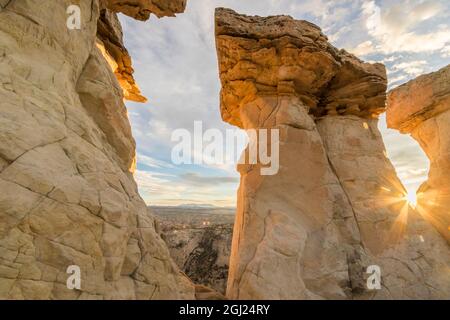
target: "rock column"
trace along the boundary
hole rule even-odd
[[[216,38],[221,83],[221,110],[224,121],[244,129],[279,129],[279,171],[273,175],[264,175],[262,161],[237,166],[241,176],[230,266],[227,294],[232,299],[358,299],[443,298],[448,297],[450,284],[444,280],[450,273],[448,268],[450,257],[448,246],[439,234],[408,206],[405,199],[405,191],[386,155],[381,137],[377,127],[378,115],[385,111],[386,91],[386,72],[383,65],[365,63],[344,51],[333,47],[317,26],[305,21],[297,21],[288,16],[256,17],[240,15],[229,9],[216,9]],[[381,270],[382,280],[377,291],[366,285],[366,271],[375,266]]]
[[[450,242],[450,134],[447,128],[450,123],[450,65],[437,72],[422,76],[408,83],[397,88],[390,92],[388,102],[387,116],[388,126],[406,134],[410,134],[420,145],[430,160],[429,179],[418,189],[418,204],[417,209],[422,216],[433,224],[446,239]]]

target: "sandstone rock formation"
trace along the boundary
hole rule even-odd
[[[81,30],[66,29],[66,9],[73,1],[28,0],[10,2],[0,13],[0,299],[169,299],[194,298],[194,286],[179,270],[170,257],[166,246],[155,230],[153,218],[147,214],[146,205],[139,195],[133,177],[135,158],[135,145],[123,100],[122,89],[96,43],[100,41],[119,66],[115,74],[127,78],[131,69],[126,52],[122,45],[120,27],[114,14],[101,7],[98,0],[77,0],[81,10]],[[128,13],[141,19],[147,17],[155,5],[157,15],[172,14],[171,10],[185,1],[166,1],[160,8],[155,1],[107,1],[108,8]],[[69,290],[66,285],[67,267],[75,264],[81,269],[81,289]]]
[[[277,128],[281,134],[281,169],[277,176],[260,176],[259,165],[242,165],[238,214],[235,226],[228,290],[230,298],[350,299],[374,298],[449,298],[450,257],[448,244],[420,214],[407,207],[402,199],[404,191],[390,163],[383,155],[384,147],[376,125],[378,115],[384,111],[386,80],[384,66],[365,64],[350,54],[333,48],[315,25],[287,17],[264,18],[240,16],[223,8],[217,12],[217,39],[222,85],[222,113],[225,120],[243,128]],[[186,0],[77,0],[81,13],[81,30],[66,29],[67,8],[73,1],[29,0],[0,1],[0,299],[186,299],[219,297],[206,287],[194,285],[177,267],[156,229],[156,224],[139,195],[133,177],[135,162],[135,145],[123,100],[145,101],[132,76],[131,58],[123,44],[121,27],[115,12],[121,12],[139,20],[147,20],[152,13],[161,18],[183,11]],[[382,273],[382,289],[367,291],[364,274],[368,265],[380,265]],[[66,285],[68,266],[81,267],[81,289],[70,290]],[[436,149],[447,144],[432,142],[429,153],[436,159],[436,176],[445,170],[445,161]],[[427,120],[420,119],[421,141],[429,143],[433,128],[426,127]],[[430,189],[440,189],[445,181],[430,178]],[[197,265],[202,252],[196,250],[190,266]],[[433,114],[443,126],[445,112]]]
[[[450,160],[450,134],[447,130],[450,122],[450,65],[437,72],[422,76],[391,91],[388,98],[387,119],[389,127],[412,135],[418,142],[430,160],[429,180],[424,183],[418,191],[418,203],[417,210],[438,229],[445,238],[450,242],[450,180],[449,176]]]
[[[133,77],[133,72],[134,72],[129,54],[123,43],[123,35],[121,26],[116,13],[105,8],[104,2],[101,2],[100,15],[97,26],[97,45],[108,62],[122,88],[125,99],[140,102],[145,102],[146,98],[142,96],[140,90]]]
[[[405,191],[385,153],[383,143],[377,127],[378,115],[384,111],[386,96],[386,73],[383,65],[365,63],[346,52],[332,47],[318,27],[305,21],[297,21],[288,16],[262,17],[240,15],[229,9],[216,9],[216,38],[221,83],[221,112],[224,120],[243,129],[278,129],[280,137],[280,171],[274,176],[261,175],[261,163],[237,166],[241,176],[228,282],[227,297],[236,299],[406,299],[448,298],[450,294],[450,250],[444,239],[418,214],[409,208],[404,198]],[[380,266],[382,281],[380,290],[370,290],[366,284],[366,268],[372,265]]]
[[[144,21],[150,18],[151,13],[159,17],[175,16],[176,13],[182,13],[186,5],[186,0],[144,0],[135,0],[131,1],[117,0],[99,0],[100,12],[97,28],[97,45],[110,65],[123,91],[125,99],[138,102],[146,102],[146,98],[142,96],[140,90],[133,77],[134,72],[129,54],[123,43],[123,32],[119,21],[116,12],[120,12],[133,18]]]

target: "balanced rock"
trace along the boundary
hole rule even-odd
[[[450,160],[450,134],[447,128],[450,123],[450,65],[436,72],[421,76],[391,91],[388,98],[387,119],[389,127],[411,135],[420,145],[430,160],[429,178],[421,187],[418,192],[418,203],[417,210],[438,229],[445,238],[450,242],[450,180],[449,176]]]
[[[333,47],[318,27],[306,21],[298,21],[288,16],[258,17],[239,15],[230,9],[216,9],[216,39],[221,84],[221,110],[224,121],[244,129],[279,130],[279,171],[273,175],[262,175],[263,161],[238,165],[241,176],[227,290],[227,297],[233,299],[363,299],[448,298],[450,291],[450,251],[447,244],[434,228],[407,204],[404,189],[386,155],[382,139],[377,127],[378,115],[385,110],[387,79],[383,64],[369,64],[344,51]],[[378,270],[382,274],[377,288],[368,283],[370,270]],[[244,153],[251,153],[251,144]]]

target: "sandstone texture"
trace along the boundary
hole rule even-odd
[[[123,90],[124,98],[131,101],[140,102],[146,102],[147,100],[141,93],[139,87],[132,76],[134,72],[130,55],[124,45],[122,29],[118,18],[116,12],[120,12],[135,19],[144,21],[149,19],[151,14],[155,14],[158,18],[167,17],[173,17],[177,13],[182,13],[186,6],[186,0],[119,0],[99,0],[100,12],[97,28],[97,45],[108,62],[121,86]]]
[[[449,131],[450,117],[450,65],[436,72],[421,76],[391,91],[388,98],[387,119],[389,127],[411,135],[420,145],[430,160],[429,178],[418,191],[418,204],[417,209],[427,220],[431,221],[446,239],[450,242],[450,135]]]
[[[183,275],[170,257],[167,247],[155,230],[155,223],[139,195],[133,177],[135,161],[135,145],[123,100],[123,91],[116,76],[130,71],[126,53],[122,47],[120,27],[114,13],[107,11],[99,1],[84,0],[76,1],[81,9],[81,30],[66,29],[66,9],[73,1],[28,0],[10,2],[0,13],[0,299],[194,299],[194,285]],[[71,265],[79,266],[81,271],[81,289],[69,290],[66,285],[67,269]],[[98,46],[100,42],[113,58],[124,65],[113,71]],[[133,13],[128,7],[139,1],[126,1],[126,8],[120,9],[120,1],[108,1],[108,8]],[[152,6],[138,5],[143,10],[134,13],[139,19],[152,11]],[[172,5],[165,5],[167,14]]]
[[[131,58],[123,43],[123,34],[121,26],[116,13],[107,9],[104,0],[100,2],[100,14],[97,26],[97,45],[113,71],[123,91],[124,97],[125,99],[137,102],[147,102],[146,98],[142,96],[140,90],[133,77],[134,69],[133,71]]]
[[[450,295],[450,251],[447,243],[431,224],[406,203],[404,189],[386,155],[382,139],[377,127],[378,115],[385,111],[386,91],[386,73],[384,65],[364,63],[354,56],[329,44],[326,37],[317,26],[305,21],[297,21],[287,16],[264,17],[239,15],[230,9],[216,9],[216,41],[221,82],[221,110],[224,121],[244,129],[279,129],[279,147],[280,169],[276,175],[261,175],[261,163],[237,166],[241,175],[226,297],[233,299],[447,299]],[[381,271],[381,288],[372,291],[367,285],[367,267],[377,265]]]
[[[162,239],[166,242],[172,257],[180,268],[191,280],[197,284],[203,285],[213,289],[222,294],[225,294],[227,282],[229,259],[230,255],[232,234],[234,218],[234,210],[202,208],[189,209],[156,207],[152,209],[158,223],[157,231],[161,234]]]
[[[220,69],[220,75],[223,86],[221,94],[221,109],[224,120],[243,128],[248,128],[250,124],[243,123],[244,119],[240,115],[242,107],[249,101],[264,96],[296,96],[300,102],[306,105],[315,116],[319,117],[327,115],[355,115],[363,117],[372,117],[384,112],[384,104],[386,97],[386,71],[382,64],[366,64],[343,50],[336,49],[329,43],[318,27],[306,21],[297,21],[286,16],[278,16],[265,18],[236,15],[231,11],[219,9],[216,20],[216,30]]]

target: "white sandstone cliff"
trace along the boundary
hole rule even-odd
[[[298,21],[286,16],[261,17],[240,15],[229,9],[216,9],[216,39],[221,83],[221,110],[224,121],[244,129],[278,129],[280,133],[280,171],[272,176],[261,175],[261,163],[237,166],[241,176],[228,280],[227,297],[237,299],[445,299],[450,296],[450,251],[448,245],[431,224],[408,206],[404,197],[405,191],[385,153],[384,145],[377,127],[378,115],[385,111],[386,89],[386,72],[383,65],[365,63],[346,52],[333,47],[317,26],[305,21]],[[381,290],[368,290],[366,269],[373,265],[381,267]]]
[[[132,71],[129,58],[121,43],[120,29],[96,28],[108,24],[105,16],[118,23],[115,13],[106,11],[105,6],[139,18],[147,18],[154,8],[153,1],[127,1],[111,1],[81,0],[77,2],[81,10],[81,30],[69,30],[66,26],[66,10],[73,1],[63,0],[13,0],[0,13],[0,277],[0,299],[182,299],[194,297],[194,287],[173,262],[164,243],[155,231],[153,218],[147,214],[146,205],[139,195],[133,177],[135,161],[135,145],[123,100],[123,90],[98,45],[108,52],[118,66],[115,72],[121,82],[127,81],[137,97],[139,92],[133,89]],[[66,287],[67,269],[72,264],[81,268],[81,290],[70,290]],[[176,8],[183,9],[185,2],[173,0],[167,11],[155,12],[158,16],[176,13]],[[140,9],[129,8],[132,2]],[[111,38],[107,32],[117,35]]]

